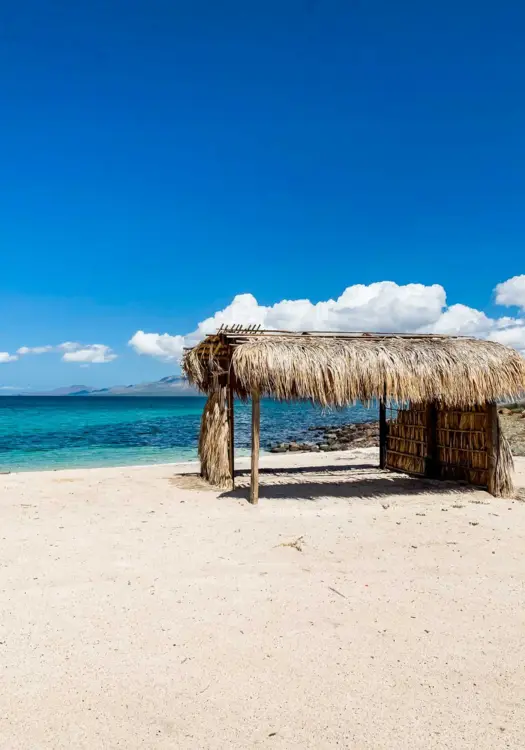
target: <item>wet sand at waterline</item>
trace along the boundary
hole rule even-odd
[[[525,502],[493,498],[485,492],[449,484],[423,482],[376,469],[377,450],[371,449],[343,453],[263,456],[259,507],[247,505],[248,474],[239,476],[235,492],[214,492],[202,484],[191,464],[24,473],[1,476],[0,615],[0,748],[7,750],[113,749],[344,748],[373,750],[423,748],[524,748],[525,728]],[[516,485],[525,487],[525,458],[516,458]]]

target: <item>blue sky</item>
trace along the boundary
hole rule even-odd
[[[99,0],[83,3],[20,0],[2,7],[1,81],[2,85],[0,212],[0,350],[18,358],[0,365],[0,386],[42,388],[74,382],[102,385],[159,378],[176,370],[176,363],[149,346],[129,347],[134,333],[185,335],[243,293],[252,293],[262,306],[285,299],[318,301],[338,298],[348,286],[385,281],[443,286],[449,307],[458,303],[493,319],[509,316],[520,327],[525,305],[525,287],[515,283],[506,308],[495,306],[495,285],[525,273],[525,55],[525,5],[521,2],[440,2],[368,0],[284,0],[278,2]],[[64,350],[16,356],[18,348],[55,346],[75,341],[79,352],[96,343],[110,348],[117,358],[101,363],[63,360]],[[373,323],[386,326],[391,316],[380,287],[372,305],[384,311]],[[481,321],[475,334],[504,327]],[[366,326],[370,318],[350,316],[349,321]],[[422,326],[444,325],[423,315]],[[424,297],[432,309],[437,304],[431,291]],[[398,325],[417,326],[414,315]]]

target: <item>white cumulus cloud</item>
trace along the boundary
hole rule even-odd
[[[156,357],[167,360],[174,359],[180,359],[185,342],[185,337],[180,335],[172,336],[168,334],[149,333],[139,330],[134,335],[128,343],[134,348],[137,353]]]
[[[267,329],[333,331],[422,332],[472,336],[486,338],[510,345],[525,353],[525,318],[504,317],[492,318],[481,311],[463,304],[446,305],[446,291],[442,286],[417,284],[399,285],[389,280],[365,285],[359,284],[347,287],[338,298],[314,302],[307,299],[295,300],[283,300],[271,306],[260,305],[254,296],[248,293],[236,295],[228,306],[198,324],[197,328],[190,333],[173,335],[137,331],[128,343],[137,353],[179,362],[184,347],[192,346],[223,324],[259,325]],[[525,276],[518,276],[498,285],[495,290],[496,302],[501,305],[518,306],[525,310]]]
[[[483,336],[492,328],[494,321],[480,311],[462,304],[455,304],[444,310],[434,322],[427,326],[421,327],[420,331],[433,333],[455,335]]]
[[[33,354],[37,355],[46,353],[51,352],[55,349],[55,347],[48,345],[44,346],[30,347],[24,346],[20,347],[17,351],[17,355],[24,355]]]
[[[18,356],[9,354],[9,352],[0,352],[0,363],[7,363],[15,361],[18,359]]]
[[[516,324],[501,328],[498,328],[490,332],[487,336],[488,339],[493,340],[516,349],[525,355],[525,326],[524,322],[516,321]]]
[[[348,287],[338,298],[314,303],[308,300],[284,300],[268,307],[260,305],[252,294],[239,294],[226,308],[200,323],[197,330],[185,337],[189,346],[222,324],[241,323],[245,325],[260,324],[262,328],[300,331],[305,330],[329,331],[350,330],[399,332],[414,329],[433,322],[440,314],[446,302],[446,292],[441,285],[426,286],[419,284],[398,285],[392,281],[374,282],[368,286],[359,284]]]
[[[68,341],[58,345],[56,348],[57,351],[70,352],[78,350],[84,347],[82,345],[81,343]]]
[[[38,355],[50,353],[57,353],[62,354],[62,361],[69,362],[105,363],[115,360],[117,356],[108,345],[96,344],[84,345],[77,342],[67,341],[57,345],[49,345],[32,347],[22,346],[17,351],[17,355],[23,356],[32,355]]]
[[[168,360],[179,360],[184,347],[193,345],[223,324],[259,325],[266,329],[300,330],[373,330],[398,332],[417,329],[422,326],[431,324],[439,317],[446,301],[445,289],[438,285],[426,286],[419,284],[399,285],[393,282],[383,281],[366,286],[360,284],[349,287],[337,298],[313,303],[309,300],[283,300],[271,306],[260,305],[254,296],[248,293],[237,295],[227,307],[201,322],[195,331],[184,335],[172,335],[137,331],[129,342],[136,352]]]
[[[425,327],[423,331],[428,332],[457,335],[463,335],[492,340],[514,348],[525,355],[525,318],[515,318],[509,317],[491,318],[484,313],[480,311],[461,304],[456,304],[446,309],[433,325]]]
[[[497,285],[495,289],[495,299],[497,304],[508,306],[516,306],[522,310],[525,310],[525,275],[519,275]]]
[[[86,363],[100,364],[110,362],[117,358],[117,355],[113,353],[110,347],[100,344],[94,344],[73,350],[69,350],[65,352],[62,358],[63,362]]]

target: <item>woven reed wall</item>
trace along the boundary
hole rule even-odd
[[[484,406],[461,411],[444,409],[437,409],[436,416],[435,476],[444,479],[463,480],[479,486],[488,486],[488,460],[486,436],[487,424],[487,410]],[[413,474],[428,475],[429,461],[431,457],[429,430],[429,409],[420,404],[407,409],[399,410],[389,424],[387,450],[387,467]]]
[[[388,430],[386,464],[388,468],[412,474],[425,475],[427,455],[428,434],[428,410],[423,406],[419,405],[408,409],[399,410],[394,418],[389,421]]]
[[[426,405],[415,405],[394,413],[388,424],[387,451],[386,464],[387,468],[427,477],[465,481],[472,485],[495,488],[489,481],[488,426],[488,405],[459,410],[433,407]],[[505,476],[503,480],[496,482],[498,486],[493,494],[501,494],[499,486],[511,485],[510,473],[512,466],[512,460],[504,457],[504,444],[497,447],[498,465]]]
[[[439,465],[439,477],[443,479],[463,480],[475,485],[488,487],[487,416],[487,406],[480,406],[460,411],[456,410],[438,409],[437,414],[437,454]]]

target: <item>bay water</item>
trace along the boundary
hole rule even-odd
[[[200,421],[205,399],[201,397],[170,398],[152,397],[11,397],[0,397],[0,471],[24,471],[49,469],[133,465],[187,461],[196,459]],[[312,437],[307,428],[316,425],[337,425],[342,423],[371,421],[377,419],[377,409],[357,405],[344,410],[323,410],[308,403],[283,403],[267,399],[261,402],[261,448],[268,448],[271,443],[294,440],[305,441]],[[251,405],[235,402],[235,431],[236,453],[241,455],[249,453],[250,439]]]

